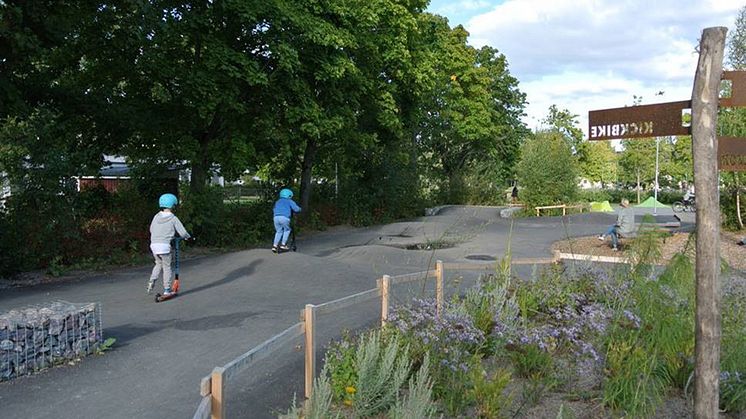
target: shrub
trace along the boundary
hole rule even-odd
[[[528,344],[524,345],[513,345],[510,354],[511,359],[518,375],[524,377],[545,377],[550,375],[553,368],[553,360],[551,355],[545,350],[540,348],[538,344]]]
[[[353,407],[357,416],[369,416],[390,409],[395,403],[399,392],[409,375],[412,366],[407,346],[400,347],[397,336],[388,342],[384,342],[379,331],[375,331],[362,338],[357,348],[355,358],[355,366],[357,373],[356,385],[354,389]]]
[[[357,380],[357,373],[355,361],[356,346],[349,334],[345,332],[341,340],[331,344],[326,353],[324,364],[328,369],[331,381],[333,395],[335,400],[351,405],[353,394],[346,389],[355,387]]]
[[[723,285],[722,316],[721,365],[721,381],[720,404],[723,409],[730,411],[746,411],[746,351],[742,348],[746,347],[746,333],[744,333],[744,324],[746,324],[746,279],[736,275],[732,275],[724,279]]]
[[[498,368],[490,375],[481,367],[472,368],[471,380],[473,384],[471,391],[471,398],[476,402],[476,412],[479,418],[497,418],[503,416],[504,410],[510,403],[509,398],[504,394],[504,390],[510,382],[511,378],[511,374],[504,370]]]
[[[332,412],[331,408],[332,404],[332,389],[330,384],[329,371],[327,366],[325,365],[320,374],[314,381],[312,396],[308,400],[304,407],[298,407],[294,398],[292,405],[287,413],[278,417],[281,419],[335,419],[341,417],[340,413]]]
[[[577,192],[577,165],[569,147],[561,135],[550,132],[540,132],[533,138],[524,143],[521,150],[521,159],[516,168],[518,183],[523,187],[521,198],[528,208],[545,205],[574,202]]]
[[[472,366],[473,356],[484,344],[485,338],[482,332],[474,326],[472,319],[464,313],[458,302],[445,304],[440,317],[436,313],[435,300],[414,300],[411,306],[397,307],[390,316],[391,327],[410,346],[414,361],[422,360],[427,353],[435,366],[433,373],[435,396],[444,403],[447,410],[454,413],[470,403],[467,392],[469,385],[469,372]]]
[[[418,371],[408,382],[407,391],[405,395],[402,399],[397,398],[397,402],[389,413],[389,418],[394,419],[400,419],[421,418],[425,419],[430,418],[435,414],[435,406],[432,399],[432,382],[430,378],[430,367],[429,356],[426,354]]]
[[[612,196],[611,191],[604,189],[581,189],[578,193],[578,201],[583,202],[593,202],[612,201]]]
[[[625,410],[630,416],[646,416],[654,412],[664,394],[667,385],[672,384],[683,388],[692,370],[692,360],[694,348],[694,277],[691,262],[683,255],[678,255],[656,281],[639,277],[635,278],[627,308],[618,312],[606,343],[606,380],[604,384],[604,403],[611,407]]]

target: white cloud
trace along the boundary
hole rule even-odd
[[[485,13],[472,17],[465,26],[471,33],[470,41],[475,47],[487,44],[499,49],[507,57],[511,72],[521,81],[520,88],[527,93],[529,102],[527,123],[533,128],[538,120],[545,116],[549,105],[554,104],[580,115],[584,121],[588,110],[618,107],[631,104],[633,95],[643,96],[645,103],[685,100],[690,96],[697,57],[695,51],[702,29],[713,26],[732,27],[738,10],[745,5],[733,0],[508,0]],[[662,98],[653,95],[660,90],[667,92]]]

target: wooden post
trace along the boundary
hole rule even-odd
[[[539,217],[540,215],[540,211],[538,207],[534,208],[536,209],[536,216]]]
[[[692,142],[695,189],[697,196],[696,227],[696,307],[694,417],[700,419],[718,417],[720,344],[721,330],[720,320],[719,245],[720,217],[718,180],[717,141],[716,137],[719,86],[721,78],[725,42],[727,29],[722,26],[703,30],[699,49],[700,53],[692,92]]]
[[[381,292],[381,323],[382,327],[385,326],[388,320],[389,312],[389,295],[390,285],[391,279],[389,275],[384,275],[380,282]]]
[[[312,394],[316,368],[315,326],[315,307],[312,303],[305,306],[304,318],[305,328],[305,398],[309,399]]]
[[[566,205],[564,205],[563,204],[562,209],[563,216],[566,216]]]
[[[436,314],[439,316],[442,310],[443,302],[443,292],[444,270],[443,263],[440,259],[436,263]]]
[[[211,419],[223,419],[225,414],[223,392],[225,387],[224,386],[223,375],[225,371],[223,367],[215,367],[212,373],[211,380],[211,396],[212,400],[211,407]]]

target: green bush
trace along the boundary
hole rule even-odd
[[[510,372],[498,368],[490,375],[482,368],[473,368],[471,376],[473,387],[470,391],[471,397],[475,402],[476,406],[476,412],[479,418],[485,418],[489,419],[502,417],[505,414],[506,408],[510,403],[509,399],[504,393],[505,389],[511,381],[511,376]]]
[[[595,202],[612,201],[612,194],[610,190],[602,189],[581,189],[578,193],[578,202]]]
[[[528,208],[539,206],[574,202],[577,195],[577,164],[568,145],[561,135],[550,132],[541,132],[523,144],[521,151],[521,159],[516,168],[518,183],[522,186],[521,199]]]

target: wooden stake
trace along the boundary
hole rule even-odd
[[[443,302],[443,292],[444,270],[443,263],[440,259],[436,263],[436,314],[439,316],[442,310]]]
[[[380,282],[381,290],[381,323],[382,327],[385,326],[388,320],[389,312],[389,293],[391,278],[389,275],[384,275]]]
[[[224,405],[223,406],[224,399],[223,395],[224,387],[223,375],[224,371],[224,367],[215,367],[212,373],[211,380],[211,395],[212,399],[211,408],[211,419],[223,419],[225,414]]]
[[[313,384],[315,376],[316,366],[315,330],[314,326],[315,320],[315,306],[312,304],[307,304],[305,307],[304,319],[305,323],[305,398],[310,399],[313,389]]]
[[[718,418],[720,345],[721,329],[720,321],[719,244],[720,216],[718,182],[717,141],[716,130],[717,126],[718,94],[721,77],[725,42],[727,29],[721,26],[703,30],[699,49],[700,53],[692,94],[692,132],[694,179],[697,198],[696,227],[696,324],[694,418]]]

